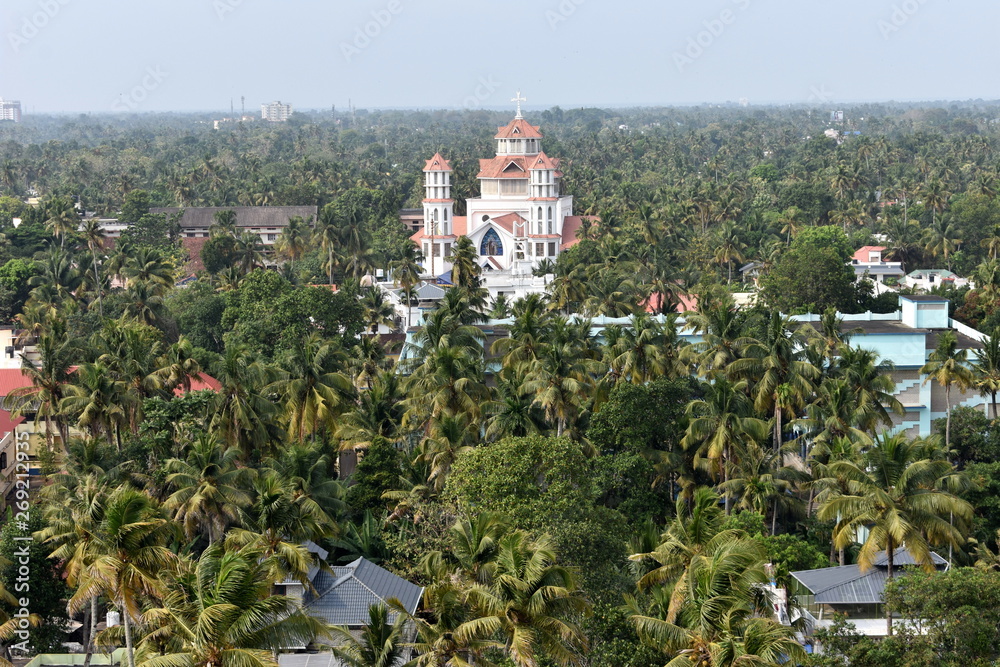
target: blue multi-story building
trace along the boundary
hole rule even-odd
[[[843,332],[850,335],[851,346],[871,350],[893,365],[892,377],[896,384],[895,395],[905,409],[904,415],[892,414],[894,431],[904,430],[912,436],[930,435],[933,431],[933,421],[946,416],[947,400],[944,388],[920,372],[937,346],[941,334],[949,330],[955,331],[959,348],[967,350],[970,363],[975,360],[986,336],[980,332],[949,318],[949,300],[929,295],[902,295],[899,299],[900,310],[888,314],[870,313],[841,315]],[[975,390],[962,391],[952,386],[952,407],[967,406],[993,411],[988,401]],[[506,335],[514,320],[492,320],[482,327],[490,342]],[[597,317],[591,319],[593,335],[600,337],[608,325],[628,326],[632,319]],[[686,326],[682,316],[677,322],[679,336],[683,341],[693,344],[700,342],[700,336]],[[820,315],[799,315],[791,318],[803,324],[820,323]],[[417,327],[410,327],[406,341],[410,342]],[[409,350],[404,348],[402,359],[409,357]],[[657,316],[661,322],[665,316]]]

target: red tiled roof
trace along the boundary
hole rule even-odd
[[[864,246],[857,251],[853,256],[853,261],[860,263],[868,263],[872,260],[869,259],[869,253],[874,252],[884,252],[887,248],[880,246]]]
[[[662,293],[653,292],[650,297],[640,304],[644,307],[647,313],[659,313],[662,306],[663,297]],[[683,295],[679,296],[680,303],[676,307],[676,312],[682,314],[689,311],[693,311],[697,309],[697,301],[695,296]]]
[[[515,119],[505,127],[498,128],[498,133],[495,137],[496,139],[517,138],[542,138],[540,131],[540,126],[533,126],[524,119]]]
[[[462,236],[467,234],[467,216],[454,216],[452,219],[452,230],[454,236]],[[420,241],[425,238],[424,230],[422,229],[411,235],[410,239],[415,243],[419,244]]]
[[[487,178],[492,179],[501,178],[528,179],[528,160],[531,159],[523,156],[498,156],[491,159],[480,159],[480,172],[476,178]]]
[[[25,417],[20,417],[16,419],[12,418],[11,413],[5,410],[0,409],[0,438],[13,431],[19,425],[25,421]]]
[[[192,377],[191,382],[191,392],[195,391],[208,390],[217,391],[221,389],[221,383],[213,377],[205,373],[201,373],[200,375]],[[178,396],[182,395],[186,393],[183,386],[179,386],[174,389],[174,394]]]
[[[490,220],[513,235],[515,232],[515,224],[522,224],[526,226],[528,221],[517,213],[511,213],[500,217],[492,218]]]
[[[31,380],[23,374],[20,368],[13,369],[0,369],[0,397],[5,397],[9,395],[16,389],[32,386]]]
[[[555,158],[549,158],[543,151],[529,161],[531,170],[557,170],[560,164],[560,160]]]
[[[449,162],[438,153],[436,153],[431,159],[426,161],[424,171],[452,171]]]
[[[579,241],[577,234],[583,225],[584,218],[596,224],[600,219],[596,216],[568,216],[564,218],[563,228],[561,250],[567,249],[576,245]]]
[[[184,271],[189,274],[193,274],[206,270],[201,257],[201,251],[209,239],[206,237],[196,237],[194,238],[182,237],[181,240],[182,247],[187,251],[189,258]]]
[[[487,257],[487,261],[498,270],[503,270],[503,268],[496,259],[492,257]]]

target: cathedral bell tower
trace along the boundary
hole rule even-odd
[[[446,269],[454,242],[453,215],[454,204],[451,193],[451,178],[453,171],[448,162],[437,152],[426,164],[424,169],[425,181],[425,196],[423,200],[424,222],[424,238],[422,252],[425,258],[425,266],[429,267],[431,275],[435,277]]]

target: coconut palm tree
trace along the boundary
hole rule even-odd
[[[237,237],[235,242],[234,253],[235,265],[243,275],[245,275],[260,267],[264,266],[263,251],[263,245],[259,235],[250,232],[246,232]]]
[[[243,448],[246,455],[263,450],[269,442],[281,440],[282,434],[276,423],[277,406],[264,395],[264,388],[273,381],[274,371],[264,364],[243,345],[229,345],[224,354],[212,367],[212,375],[222,384],[220,389],[215,395],[215,406],[210,426],[213,433],[217,433],[226,444]]]
[[[967,350],[958,348],[957,334],[950,330],[940,335],[936,349],[929,355],[928,361],[920,370],[921,374],[926,374],[925,384],[933,380],[944,388],[946,397],[946,415],[945,448],[950,451],[951,413],[952,409],[951,394],[952,387],[956,387],[963,392],[973,384],[974,378],[973,372],[967,367]]]
[[[389,608],[377,602],[369,607],[369,620],[358,637],[347,627],[332,627],[332,633],[338,644],[332,649],[335,657],[346,667],[392,667],[403,662],[407,654],[405,643],[405,625],[408,620],[406,614],[396,613],[396,620],[390,620]]]
[[[147,610],[146,617],[158,625],[140,645],[140,667],[277,667],[277,652],[290,646],[303,645],[331,635],[321,621],[304,613],[297,603],[284,595],[273,595],[271,575],[259,552],[249,549],[233,550],[218,542],[205,550],[190,570],[170,579],[170,585],[161,607]],[[162,652],[162,639],[167,637],[171,651]]]
[[[400,287],[405,293],[413,289],[419,281],[421,272],[420,265],[420,254],[415,245],[407,244],[403,250],[403,254],[395,261],[390,266],[392,273],[394,284]],[[406,299],[407,314],[406,323],[408,329],[410,325],[410,316],[412,308],[408,299]]]
[[[581,665],[586,644],[585,635],[574,621],[579,616],[589,612],[590,606],[577,589],[575,578],[569,570],[559,565],[550,539],[546,535],[532,543],[522,530],[506,533],[499,541],[490,584],[474,584],[467,592],[467,598],[478,617],[467,622],[465,633],[470,637],[485,638],[496,636],[502,639],[505,653],[517,667],[539,667],[539,655],[543,653],[558,665]]]
[[[250,477],[248,469],[236,467],[240,451],[236,448],[224,446],[212,436],[204,434],[188,446],[183,459],[176,458],[165,461],[166,483],[173,491],[164,504],[164,508],[173,513],[173,519],[182,526],[188,539],[193,539],[202,534],[206,535],[210,545],[220,540],[227,527],[236,523],[239,517],[239,510],[250,503],[250,495],[246,490]]]
[[[45,501],[43,510],[47,526],[34,537],[53,548],[51,557],[64,563],[67,584],[75,589],[80,584],[81,576],[96,557],[94,538],[103,519],[108,495],[110,490],[101,477],[95,474],[89,474],[75,481],[70,489],[60,483],[47,487],[43,492]],[[99,596],[95,595],[90,598],[87,612],[88,622],[85,667],[89,667],[91,658],[95,648],[98,620],[97,608]]]
[[[415,629],[417,636],[415,641],[406,645],[416,651],[417,657],[406,664],[412,667],[493,667],[494,663],[484,658],[483,654],[490,649],[503,650],[503,644],[490,638],[480,638],[470,634],[468,623],[474,616],[464,603],[464,590],[446,581],[435,583],[425,588],[422,600],[422,608],[417,614],[413,614],[401,605],[389,602],[391,610],[407,619]]]
[[[747,383],[743,381],[732,382],[724,378],[720,378],[705,387],[705,398],[692,401],[686,409],[689,419],[687,431],[682,441],[682,446],[696,451],[695,464],[706,468],[713,477],[722,479],[722,486],[728,489],[727,484],[738,448],[748,441],[761,441],[767,438],[768,428],[766,423],[754,416],[752,404],[747,396]],[[726,491],[725,496],[725,509],[727,516],[731,509],[731,495]]]
[[[338,415],[352,398],[354,391],[353,383],[342,371],[345,360],[343,353],[334,342],[322,338],[319,334],[314,332],[299,344],[290,349],[281,359],[282,377],[271,386],[282,398],[285,422],[289,433],[299,440],[314,434],[321,426],[332,427],[334,417]]]
[[[209,230],[211,237],[225,236],[237,238],[237,214],[234,209],[216,211],[213,215],[213,222]]]
[[[951,258],[958,250],[963,242],[959,236],[960,232],[956,226],[949,220],[942,218],[926,229],[924,235],[925,250],[935,257],[941,256],[945,261],[949,270],[951,270]]]
[[[88,430],[93,439],[106,438],[120,450],[120,429],[126,418],[126,413],[119,399],[128,391],[123,381],[115,378],[104,364],[87,362],[78,367],[72,377],[73,383],[64,386],[64,396],[60,402],[60,411],[66,415],[76,419],[77,425],[82,429]]]
[[[860,463],[849,460],[834,461],[828,467],[832,473],[847,480],[848,492],[831,494],[821,506],[817,515],[820,520],[836,520],[834,543],[837,548],[844,548],[856,541],[859,528],[866,527],[869,531],[858,555],[858,563],[863,571],[871,569],[880,553],[885,552],[888,578],[894,577],[894,556],[897,549],[904,546],[918,564],[929,570],[934,570],[930,547],[945,544],[959,547],[964,539],[962,533],[954,524],[956,520],[968,523],[972,518],[972,505],[947,490],[947,480],[954,475],[954,466],[934,454],[925,442],[909,439],[901,433],[893,436],[882,435],[864,455]],[[890,613],[887,609],[888,634],[893,632]]]
[[[321,213],[314,232],[314,236],[318,240],[321,247],[327,254],[326,266],[329,284],[333,286],[333,275],[336,262],[335,259],[335,252],[340,241],[340,234],[335,222],[332,208],[326,206]]]
[[[675,585],[681,588],[683,602],[672,619],[651,615],[630,599],[631,618],[642,642],[671,656],[670,665],[678,667],[736,667],[740,665],[776,665],[804,660],[807,656],[795,637],[795,630],[769,618],[770,607],[762,605],[759,590],[768,580],[765,568],[766,555],[758,543],[744,537],[716,544],[710,553],[694,557],[685,577]]]
[[[53,426],[60,436],[61,448],[65,449],[68,443],[68,430],[61,407],[68,387],[70,369],[76,355],[77,343],[69,338],[64,320],[56,319],[51,322],[49,329],[40,336],[37,347],[41,363],[37,365],[26,357],[22,357],[21,372],[32,384],[11,390],[3,402],[5,409],[10,410],[14,418],[34,412],[36,425],[43,421],[47,449],[53,451]]]
[[[94,283],[97,295],[101,320],[104,318],[103,303],[103,286],[101,280],[98,264],[98,249],[103,247],[103,243],[105,238],[105,233],[101,224],[97,219],[93,218],[84,222],[82,229],[83,234],[87,243],[92,259],[94,276]]]
[[[311,236],[310,223],[299,215],[289,218],[288,224],[279,236],[275,244],[275,250],[287,258],[294,270],[294,263],[306,252]]]
[[[792,320],[778,313],[772,313],[766,322],[761,337],[745,341],[741,351],[742,358],[733,361],[726,371],[730,376],[748,380],[751,395],[754,400],[754,408],[764,414],[772,413],[774,420],[774,430],[773,445],[775,450],[780,448],[783,440],[782,423],[785,411],[792,412],[802,408],[806,400],[814,391],[813,382],[818,379],[819,373],[815,367],[804,359],[805,335],[795,329]]]
[[[472,241],[466,236],[461,236],[456,242],[450,260],[452,264],[452,284],[467,291],[472,292],[480,288],[480,278],[481,268],[478,263],[478,254]]]
[[[165,545],[174,530],[149,496],[126,485],[112,491],[106,500],[103,513],[91,538],[90,547],[93,557],[81,568],[77,589],[68,604],[73,613],[98,596],[104,595],[118,608],[122,617],[128,663],[129,667],[136,667],[132,627],[140,618],[140,600],[147,596],[159,597],[165,593],[160,576],[162,572],[176,565],[177,557]]]
[[[549,424],[555,426],[557,436],[562,436],[567,429],[574,424],[585,399],[593,387],[593,379],[603,371],[603,364],[587,355],[586,342],[566,321],[557,320],[549,343],[542,347],[538,359],[525,369],[524,391],[535,396],[535,403],[544,411]],[[579,330],[589,330],[589,322],[584,322]]]
[[[1000,390],[1000,328],[995,328],[991,334],[983,342],[984,348],[976,352],[976,357],[971,366],[974,384],[984,398],[990,396],[993,409],[993,418],[998,419],[997,395]]]

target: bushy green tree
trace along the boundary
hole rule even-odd
[[[40,510],[29,512],[28,520],[22,525],[17,521],[8,518],[0,533],[0,584],[19,601],[24,598],[29,601],[27,608],[30,613],[39,616],[42,623],[29,629],[29,636],[25,645],[34,654],[61,651],[68,622],[65,600],[70,593],[63,579],[60,564],[48,557],[52,549],[32,537],[33,533],[42,530],[45,526]],[[0,600],[0,607],[9,617],[20,611],[20,604],[16,605]]]

